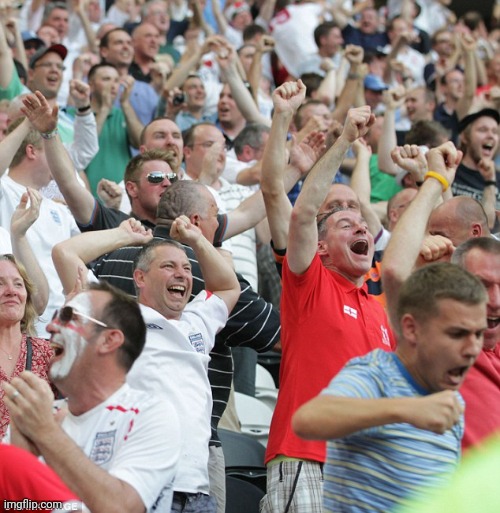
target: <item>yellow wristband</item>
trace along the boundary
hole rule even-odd
[[[443,176],[436,172],[432,171],[428,171],[425,175],[424,180],[426,180],[429,178],[433,178],[437,180],[441,183],[443,191],[444,192],[449,188],[449,184],[447,180]]]

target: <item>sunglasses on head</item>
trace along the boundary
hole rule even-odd
[[[54,315],[53,313],[52,321],[58,320],[58,322],[63,326],[65,326],[76,319],[74,318],[80,317],[92,322],[99,326],[105,328],[109,328],[109,326],[101,321],[80,312],[76,310],[70,306],[65,306],[59,310],[55,310]]]
[[[177,174],[173,172],[167,173],[159,171],[154,171],[150,173],[149,173],[146,178],[149,183],[156,184],[162,183],[166,177],[172,184],[175,183],[178,179],[178,178]]]

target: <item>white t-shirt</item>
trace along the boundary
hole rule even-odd
[[[5,228],[1,227],[0,228],[0,254],[11,254],[12,252],[12,247],[11,243],[10,234]]]
[[[317,47],[314,40],[314,31],[320,22],[320,17],[323,11],[323,7],[319,4],[315,3],[306,3],[302,4],[293,4],[278,12],[276,16],[271,20],[270,25],[271,34],[275,40],[275,48],[278,56],[290,74],[297,77],[300,76],[298,67],[305,58],[311,54],[317,52]]]
[[[225,326],[228,316],[226,304],[218,297],[203,290],[185,308],[180,320],[168,320],[155,310],[141,304],[141,310],[147,326],[147,335],[146,346],[126,378],[131,386],[168,399],[175,406],[179,421],[182,435],[181,452],[173,489],[177,492],[209,494],[208,460],[209,456],[209,442],[211,433],[210,422],[212,407],[212,397],[208,374],[209,354],[213,347],[216,333]]]
[[[61,426],[67,434],[82,450],[91,461],[117,478],[127,483],[136,490],[148,511],[155,505],[156,511],[170,511],[173,491],[172,487],[180,452],[180,428],[173,403],[152,394],[130,388],[128,384],[124,384],[120,389],[102,403],[84,414],[77,416],[68,413]]]
[[[47,306],[36,325],[38,335],[42,337],[48,337],[45,328],[50,320],[54,310],[61,307],[64,303],[64,298],[62,286],[52,260],[51,253],[54,245],[80,233],[75,221],[66,206],[44,197],[41,203],[39,217],[27,232],[26,237],[44,272],[49,285],[49,297]],[[7,175],[3,175],[0,179],[0,226],[9,231],[11,218],[26,188],[13,180]]]

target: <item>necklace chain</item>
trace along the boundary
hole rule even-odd
[[[0,348],[7,356],[9,360],[12,360],[13,359],[13,355],[4,350],[1,346]]]

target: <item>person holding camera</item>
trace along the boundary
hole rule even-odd
[[[171,104],[172,106],[170,118],[174,118],[177,125],[181,131],[185,131],[195,124],[203,122],[216,122],[216,114],[207,115],[204,112],[206,97],[205,85],[197,73],[190,73],[182,86],[181,90],[173,90]]]

